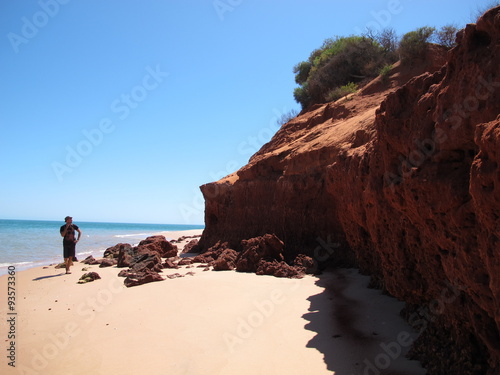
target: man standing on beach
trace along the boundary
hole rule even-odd
[[[66,271],[66,274],[70,274],[70,268],[73,264],[73,260],[75,257],[75,252],[76,244],[79,240],[81,236],[81,231],[78,226],[72,223],[72,217],[68,216],[64,219],[66,224],[61,226],[60,233],[63,238],[63,254]],[[78,238],[75,239],[75,231],[79,232],[78,233]]]

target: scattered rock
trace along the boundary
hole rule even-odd
[[[206,263],[210,264],[220,256],[225,249],[228,249],[228,244],[229,243],[225,242],[218,241],[215,245],[211,247],[205,252],[201,254],[194,257],[193,259],[193,263]]]
[[[121,270],[118,274],[117,276],[122,277],[129,277],[127,276],[132,275],[135,273],[128,270]]]
[[[284,244],[276,235],[266,234],[266,235],[246,240],[242,240],[241,243],[242,250],[239,254],[236,260],[236,270],[243,272],[256,272],[261,260],[271,262],[275,260],[279,262],[284,260],[283,252]]]
[[[258,265],[256,271],[255,271],[257,275],[269,275],[277,277],[290,278],[300,278],[304,277],[305,273],[301,267],[294,267],[289,265],[283,261],[279,261],[274,260],[270,262],[269,261],[261,260]]]
[[[233,270],[237,267],[236,266],[235,262],[238,256],[238,254],[235,250],[231,249],[224,249],[220,255],[212,264],[215,271],[229,270]]]
[[[113,266],[117,264],[117,260],[113,258],[105,258],[101,260],[99,267],[102,268],[109,267]]]
[[[133,246],[127,243],[120,243],[116,245],[108,248],[104,251],[103,257],[106,258],[111,258],[118,259],[120,251],[124,251],[131,250]]]
[[[136,286],[152,282],[161,281],[165,280],[157,273],[149,269],[145,269],[139,272],[130,272],[124,281],[125,286],[128,287]]]
[[[178,250],[177,246],[171,243],[162,235],[155,236],[151,236],[140,242],[137,248],[137,253],[148,252],[154,252],[158,253],[160,257],[166,258],[173,257],[177,256]]]
[[[167,260],[162,264],[163,268],[172,269],[178,269],[179,267],[176,263],[170,260]]]
[[[133,257],[136,253],[136,248],[135,248],[131,246],[122,246],[119,248],[117,266],[119,268],[126,267],[130,267],[132,263]]]
[[[183,277],[185,276],[178,273],[173,273],[175,274],[167,275],[167,278],[172,279],[182,277]]]
[[[136,255],[132,260],[130,269],[134,272],[140,271],[144,269],[149,269],[155,272],[160,272],[162,268],[161,259],[158,253],[152,252],[144,253]]]
[[[304,273],[308,274],[312,274],[316,272],[316,265],[313,259],[310,257],[303,254],[299,254],[295,259],[293,263],[294,266],[302,268]]]
[[[91,255],[84,259],[84,261],[82,263],[90,265],[93,265],[100,264],[100,261],[95,259],[92,255]]]
[[[193,239],[185,245],[182,251],[182,254],[189,253],[194,253],[198,244],[199,240],[197,239]]]
[[[82,275],[79,280],[78,283],[81,284],[89,282],[92,282],[98,279],[101,279],[100,275],[98,273],[94,272],[90,272]]]

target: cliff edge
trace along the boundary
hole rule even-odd
[[[431,374],[498,374],[500,369],[500,262],[497,253],[500,248],[500,74],[500,6],[484,14],[476,24],[470,24],[457,35],[458,46],[447,53],[435,46],[429,49],[427,57],[408,66],[396,64],[387,80],[379,77],[354,96],[310,108],[286,124],[237,172],[220,180],[200,187],[205,199],[205,230],[199,244],[205,250],[221,239],[237,250],[241,240],[272,233],[285,243],[288,261],[300,253],[310,255],[320,263],[330,262],[339,265],[355,265],[364,273],[371,275],[374,284],[407,303],[404,313],[409,321],[422,334],[413,347],[412,355],[423,363]]]

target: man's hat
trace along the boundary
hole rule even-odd
[[[70,216],[66,216],[64,220],[65,221],[69,220],[67,219],[72,219],[72,217]]]

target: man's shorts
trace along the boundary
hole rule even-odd
[[[63,241],[63,256],[64,258],[75,257],[75,251],[76,243],[73,241]]]

